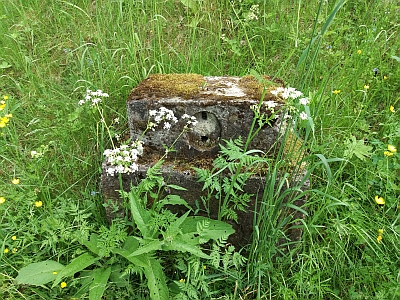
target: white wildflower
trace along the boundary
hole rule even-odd
[[[267,101],[263,103],[270,109],[275,107],[279,104],[277,102],[273,101]]]
[[[299,119],[305,120],[309,119],[308,118],[307,114],[305,112],[301,112],[299,116],[301,118]]]
[[[170,130],[171,126],[171,124],[167,122],[166,123],[165,121],[164,126],[163,128],[167,130]]]
[[[106,170],[107,175],[110,176],[114,176],[115,170],[113,167],[108,167]]]
[[[305,98],[300,98],[299,101],[300,104],[304,105],[308,105],[310,101],[309,100],[307,97],[303,97]]]
[[[139,155],[143,154],[143,149],[142,142],[137,141],[129,145],[122,145],[118,148],[112,150],[108,149],[104,151],[104,155],[106,156],[107,162],[109,166],[106,171],[108,175],[114,176],[116,174],[128,174],[137,171],[138,167],[136,163]]]

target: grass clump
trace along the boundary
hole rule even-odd
[[[400,296],[399,277],[400,196],[398,175],[400,166],[399,99],[400,68],[398,21],[399,7],[397,1],[320,1],[316,10],[312,1],[158,1],[88,1],[8,0],[0,8],[0,208],[1,224],[0,299],[49,299],[97,297],[102,294],[108,299],[150,299],[160,285],[178,299],[395,299]],[[225,237],[215,235],[206,258],[194,250],[184,251],[165,248],[160,241],[185,234],[182,220],[159,207],[149,213],[142,203],[131,205],[131,209],[157,225],[164,236],[152,236],[145,225],[115,218],[110,226],[105,220],[99,182],[104,150],[120,144],[126,135],[127,125],[125,103],[132,89],[151,74],[185,73],[224,76],[267,74],[301,90],[311,101],[303,108],[307,119],[297,118],[291,133],[305,142],[299,151],[308,155],[297,164],[299,175],[305,162],[311,183],[308,191],[283,190],[289,181],[278,161],[274,161],[265,177],[269,184],[255,214],[253,243],[241,252],[235,251],[225,243]],[[23,285],[15,283],[19,271],[33,263],[46,262],[55,269],[48,274],[57,277],[56,285]],[[279,215],[285,195],[295,198],[306,193],[308,202],[302,207],[307,218],[285,222]],[[287,226],[302,229],[301,241],[282,250],[278,245]],[[76,105],[88,91],[107,91],[109,98],[94,105]],[[221,199],[223,206],[232,209],[229,197],[237,192],[235,183]],[[199,223],[192,235],[208,234],[207,222]],[[125,252],[138,243],[148,249],[131,256]],[[156,171],[147,177],[152,187],[162,184]],[[242,165],[234,170],[235,180],[241,180]],[[97,284],[91,293],[88,288],[93,279]],[[130,202],[147,198],[143,194]],[[142,192],[153,197],[154,190]],[[60,270],[68,264],[69,272]]]

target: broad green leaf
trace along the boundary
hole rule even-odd
[[[161,249],[162,242],[158,240],[154,240],[146,244],[142,247],[139,248],[135,251],[129,254],[127,258],[128,258],[151,252],[158,250],[162,250]]]
[[[201,250],[198,246],[194,245],[180,237],[175,239],[174,238],[171,242],[163,244],[163,250],[167,250],[168,251],[173,250],[183,252],[188,252],[198,257],[204,258],[206,259],[210,259],[210,256],[201,251]]]
[[[133,236],[128,236],[123,245],[123,249],[129,251],[131,253],[137,250],[139,246],[139,242],[138,239]]]
[[[209,226],[201,232],[201,238],[204,240],[217,240],[223,237],[226,237],[234,233],[235,231],[232,226],[222,221],[210,219],[205,217],[197,216],[193,216],[195,217],[190,217],[186,218],[181,227],[183,233],[189,233],[198,234],[197,229],[197,223],[205,221],[209,222]]]
[[[183,187],[177,185],[169,184],[166,186],[169,188],[171,188],[176,190],[187,191],[187,189]]]
[[[198,3],[196,0],[180,0],[183,5],[193,10],[194,13],[198,12],[199,8]]]
[[[60,273],[64,266],[56,261],[49,260],[30,264],[18,271],[18,275],[15,280],[19,284],[43,285],[47,283],[56,279],[56,275],[54,272]]]
[[[84,241],[83,243],[89,250],[97,255],[99,255],[99,249],[97,245],[98,245],[98,234],[92,234],[90,237],[89,241]]]
[[[345,145],[346,146],[346,150],[344,152],[344,157],[350,159],[351,159],[353,155],[357,156],[359,159],[363,160],[367,157],[371,156],[371,151],[374,147],[364,145],[364,140],[358,140],[353,136],[351,136],[351,141],[347,141]]]
[[[148,226],[147,225],[149,222],[151,217],[148,211],[144,208],[143,208],[139,198],[134,192],[130,192],[129,194],[130,208],[133,220],[137,226],[144,238],[150,238],[150,231]]]
[[[393,56],[390,57],[394,59],[398,62],[400,62],[400,57],[396,56],[393,55]]]
[[[59,284],[65,276],[66,277],[71,276],[80,271],[93,264],[96,260],[94,257],[87,253],[85,253],[71,261],[71,263],[64,268],[58,273],[56,278],[52,286],[52,288],[53,288]]]
[[[146,256],[146,266],[144,269],[144,273],[148,281],[148,287],[150,292],[150,296],[152,300],[165,300],[169,299],[169,291],[165,281],[165,276],[159,261],[153,258]]]
[[[184,199],[177,195],[169,195],[164,198],[157,203],[157,209],[160,210],[163,206],[168,205],[183,205],[190,210],[193,210]]]
[[[106,285],[111,273],[111,266],[106,269],[101,268],[94,270],[94,278],[92,283],[89,288],[89,300],[101,300],[104,292],[106,288]]]
[[[122,256],[134,264],[140,267],[146,267],[147,260],[146,257],[147,257],[146,254],[144,254],[136,256],[130,256],[131,254],[131,252],[124,249],[115,249],[113,252]]]
[[[3,61],[0,65],[0,69],[6,69],[11,67],[12,66],[5,61]]]

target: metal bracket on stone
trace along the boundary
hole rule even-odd
[[[174,152],[170,153],[168,159],[161,167],[161,172],[165,182],[185,187],[188,191],[172,191],[185,199],[193,207],[202,203],[200,197],[205,194],[191,167],[210,168],[220,149],[219,145],[225,140],[235,139],[240,136],[245,140],[249,132],[254,116],[250,106],[257,105],[263,96],[263,101],[274,101],[278,107],[282,104],[281,100],[272,95],[269,91],[283,85],[282,81],[264,75],[264,84],[259,83],[253,76],[237,77],[228,77],[204,76],[196,74],[155,74],[150,76],[133,89],[127,101],[127,108],[130,136],[133,142],[140,137],[145,147],[145,153],[138,162],[140,171],[129,175],[122,175],[122,183],[124,190],[128,191],[131,184],[137,184],[146,174],[147,169],[155,163],[165,152],[164,145],[170,146],[183,130],[184,122],[177,122],[169,131],[163,130],[147,131],[146,135],[141,135],[146,128],[149,116],[149,111],[164,107],[173,111],[175,116],[179,119],[185,114],[195,116],[198,122],[193,130],[185,132],[174,145]],[[232,224],[236,232],[234,237],[230,239],[232,243],[243,246],[251,241],[252,225],[255,203],[255,198],[262,195],[265,180],[261,177],[254,177],[249,180],[244,188],[245,192],[255,195],[249,204],[247,213],[238,213],[239,223]],[[281,137],[282,116],[278,116],[271,126],[264,126],[250,144],[250,148],[262,150],[272,155]],[[102,190],[106,203],[113,202],[117,207],[122,207],[121,200],[119,196],[120,184],[118,177],[107,176],[105,170],[107,164],[103,162]],[[113,212],[110,205],[106,209],[108,218],[123,215],[124,209],[118,209]],[[215,203],[210,203],[210,217],[217,218],[218,204],[216,200]],[[290,239],[298,239],[300,233],[296,231]],[[180,211],[174,207],[176,213],[183,213],[187,211],[185,207]]]

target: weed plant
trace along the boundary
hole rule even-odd
[[[244,0],[238,1],[185,0],[91,1],[7,0],[0,4],[0,239],[0,299],[68,299],[89,297],[89,278],[95,278],[99,284],[92,293],[93,298],[102,290],[105,299],[148,299],[150,290],[146,280],[151,275],[124,257],[123,246],[129,238],[125,220],[116,220],[109,226],[105,220],[99,184],[104,151],[125,140],[127,133],[125,102],[132,88],[151,73],[197,73],[205,75],[227,75],[268,74],[284,80],[287,85],[297,87],[311,99],[306,112],[313,122],[297,123],[294,133],[303,139],[307,157],[300,158],[294,169],[300,173],[302,164],[306,164],[310,181],[306,204],[302,208],[308,217],[290,225],[303,229],[301,240],[282,251],[276,244],[284,227],[273,208],[281,200],[279,192],[285,177],[278,160],[271,163],[266,179],[270,183],[255,215],[253,243],[246,248],[247,260],[245,265],[204,265],[200,257],[187,252],[172,253],[152,246],[149,258],[157,261],[171,287],[182,299],[331,299],[396,299],[400,297],[399,245],[400,227],[399,150],[400,132],[400,79],[399,2],[394,0],[370,1],[270,1]],[[45,261],[72,266],[79,258],[86,263],[68,273],[54,285],[21,285],[16,282],[18,271],[32,263]],[[109,97],[94,108],[77,106],[87,89],[108,91]],[[87,245],[99,236],[104,253],[95,253],[95,248]],[[232,263],[235,252],[227,246],[225,260]],[[109,274],[109,284],[105,284],[97,269]],[[145,238],[140,229],[135,236]],[[109,250],[119,248],[119,253]]]

